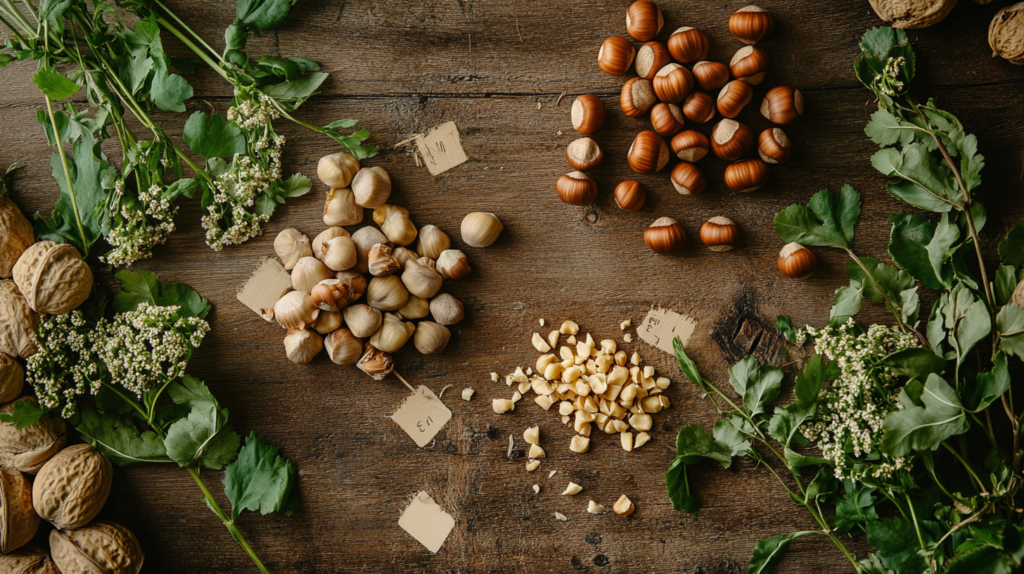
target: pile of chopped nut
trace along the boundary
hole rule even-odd
[[[571,439],[570,450],[577,453],[588,452],[592,425],[608,434],[619,433],[623,450],[630,451],[647,443],[651,438],[648,432],[653,428],[652,415],[671,405],[664,393],[671,383],[667,377],[656,377],[653,366],[641,366],[642,359],[636,351],[630,356],[609,338],[596,343],[590,334],[579,335],[579,326],[571,321],[565,321],[558,330],[551,331],[546,338],[535,332],[532,339],[533,346],[541,353],[534,366],[524,370],[520,367],[505,377],[505,384],[516,389],[511,399],[494,399],[492,405],[495,412],[500,414],[514,410],[517,402],[531,389],[537,396],[535,402],[547,411],[556,404],[564,425],[572,422],[576,435]],[[538,457],[531,447],[527,471],[536,470],[543,452],[528,436],[526,441],[537,447]],[[497,373],[491,373],[492,382],[501,380]],[[559,346],[561,336],[565,336],[563,345]],[[623,322],[622,328],[629,326],[629,322]],[[558,354],[550,352],[558,346]]]

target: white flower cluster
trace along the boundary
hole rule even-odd
[[[244,131],[249,146],[249,155],[236,155],[228,169],[216,177],[214,185],[213,203],[206,208],[208,213],[201,222],[207,231],[207,244],[215,250],[220,250],[227,246],[242,243],[262,233],[262,224],[270,219],[268,215],[258,215],[249,211],[254,205],[257,198],[282,177],[280,157],[285,138],[273,132],[272,121],[280,116],[268,96],[259,93],[241,92],[235,105],[228,110],[227,117]]]
[[[876,74],[875,80],[880,86],[881,91],[888,96],[895,96],[904,89],[905,84],[898,79],[903,67],[907,63],[903,56],[898,58],[888,58],[882,74]]]
[[[77,310],[67,314],[51,316],[41,323],[37,340],[38,352],[28,359],[27,380],[34,388],[42,406],[52,409],[61,409],[62,415],[66,418],[74,414],[76,397],[87,392],[94,394],[99,390],[104,374],[101,360],[95,350],[97,343],[102,343],[103,337],[102,331],[86,320],[81,312]]]
[[[865,333],[858,333],[859,329],[851,319],[837,328],[827,327],[820,330],[809,327],[799,333],[797,342],[802,343],[807,336],[814,338],[817,353],[837,362],[841,376],[820,391],[818,412],[815,421],[803,424],[800,431],[811,440],[816,441],[824,456],[834,464],[836,477],[857,480],[865,476],[888,477],[896,470],[909,466],[909,461],[903,458],[891,459],[879,452],[871,457],[881,439],[883,421],[893,405],[897,404],[903,380],[898,374],[887,368],[874,366],[878,360],[896,351],[920,345],[914,336],[902,333],[893,327],[872,324]]]
[[[128,267],[135,261],[152,257],[152,249],[156,246],[164,243],[175,228],[173,218],[179,209],[163,196],[164,188],[156,184],[140,192],[138,197],[139,205],[124,201],[123,182],[118,181],[115,185],[112,214],[116,213],[121,217],[104,237],[113,249],[100,259],[116,267]]]

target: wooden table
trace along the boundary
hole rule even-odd
[[[387,168],[395,185],[391,201],[408,208],[417,224],[437,224],[462,248],[458,224],[468,211],[495,211],[506,228],[490,249],[466,249],[475,271],[468,279],[444,285],[468,310],[445,354],[424,358],[409,345],[396,356],[405,377],[440,392],[454,416],[430,448],[420,449],[387,417],[408,393],[398,381],[374,382],[352,367],[338,367],[322,355],[307,367],[292,364],[284,357],[281,328],[262,321],[234,298],[259,259],[273,253],[272,240],[279,230],[293,226],[312,236],[322,230],[323,184],[278,211],[262,237],[218,253],[205,246],[198,204],[183,207],[170,243],[134,268],[158,271],[163,280],[187,282],[212,301],[211,333],[189,366],[230,410],[237,432],[260,431],[300,467],[301,512],[290,518],[245,514],[238,524],[273,572],[743,572],[756,539],[815,527],[809,516],[793,506],[769,473],[744,462],[727,471],[708,463],[690,475],[703,504],[699,519],[673,511],[662,483],[680,425],[698,423],[709,429],[717,413],[679,373],[671,357],[642,343],[628,344],[673,380],[670,409],[656,415],[652,443],[628,454],[614,437],[600,435],[585,456],[567,450],[572,431],[527,398],[513,414],[495,415],[489,402],[511,391],[488,376],[531,364],[537,355],[528,340],[542,317],[551,325],[570,317],[597,338],[621,338],[619,323],[629,317],[637,324],[653,303],[689,314],[700,323],[688,350],[710,378],[722,382],[733,358],[719,342],[758,337],[758,320],[789,313],[797,323],[825,324],[834,290],[845,282],[843,254],[818,248],[819,272],[803,283],[780,276],[775,263],[781,244],[771,225],[775,213],[823,188],[851,183],[865,195],[856,251],[885,259],[890,213],[908,210],[890,197],[868,159],[876,148],[862,132],[874,105],[851,70],[862,32],[881,23],[864,0],[762,2],[776,16],[775,36],[760,44],[772,58],[770,74],[740,118],[758,132],[768,126],[755,104],[774,85],[795,85],[806,95],[806,118],[786,129],[796,146],[791,162],[771,169],[770,183],[754,194],[732,194],[721,181],[725,163],[708,157],[699,164],[709,179],[708,191],[695,198],[675,194],[666,173],[639,177],[650,193],[640,213],[620,212],[610,195],[615,183],[634,176],[624,160],[633,136],[648,123],[625,118],[617,105],[622,79],[599,71],[595,54],[605,37],[624,34],[625,1],[331,1],[298,3],[282,29],[250,41],[248,52],[312,57],[333,73],[322,93],[303,107],[299,116],[320,124],[346,117],[361,118],[382,153],[364,164]],[[985,7],[963,0],[943,23],[911,34],[918,56],[918,94],[933,96],[977,135],[987,163],[979,195],[989,212],[984,248],[991,254],[1004,231],[1022,218],[1024,70],[989,56],[987,25],[1004,0]],[[104,515],[135,530],[147,554],[146,572],[242,573],[256,570],[199,499],[200,494],[183,470],[153,465],[119,470]],[[23,163],[13,182],[13,198],[27,212],[48,212],[57,196],[47,146],[34,114],[43,104],[31,80],[33,64],[17,64],[0,71],[5,87],[0,112],[4,133],[0,164]],[[595,136],[607,158],[595,173],[601,192],[595,205],[581,209],[559,203],[553,184],[567,170],[563,150],[576,136],[568,111],[575,95],[600,95],[609,110],[605,128]],[[727,19],[745,0],[662,2],[666,21],[660,40],[682,24],[699,27],[712,38],[711,59],[726,62],[741,45],[728,34]],[[444,121],[456,121],[470,161],[435,178],[393,144]],[[401,512],[418,490],[425,490],[456,518],[456,527],[440,552],[433,556],[396,525]],[[809,537],[795,542],[777,572],[846,572],[850,567],[832,546]],[[314,176],[319,157],[337,149],[333,142],[279,120],[277,129],[288,136],[285,169]],[[179,0],[172,4],[195,29],[219,47],[235,3]],[[642,242],[643,229],[659,215],[679,219],[691,243],[682,257],[657,257]],[[737,221],[744,236],[738,250],[718,255],[698,244],[700,223],[719,214]],[[206,69],[188,78],[196,90],[187,108],[226,111],[231,88]],[[539,423],[548,457],[533,475],[524,470],[522,431]],[[629,519],[584,513],[589,498],[610,506],[620,494],[628,494],[638,509]],[[159,122],[180,134],[184,115],[156,114]],[[586,488],[575,498],[559,496],[569,479]],[[862,313],[863,320],[886,320],[882,310],[874,306]],[[509,435],[516,438],[517,459],[506,459]],[[188,51],[165,35],[165,43],[180,57]],[[469,403],[458,397],[464,386],[477,389]],[[862,557],[867,545],[857,540],[850,545]],[[570,516],[568,523],[552,520],[555,510]],[[208,471],[208,482],[217,485],[221,474]]]

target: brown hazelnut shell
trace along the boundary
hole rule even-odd
[[[693,68],[692,73],[697,83],[702,90],[709,91],[719,90],[729,82],[730,78],[730,72],[728,67],[721,63],[709,61],[698,61]]]
[[[727,218],[719,216],[710,219],[703,224],[700,229],[700,239],[711,251],[718,252],[722,252],[732,250],[738,238],[738,229],[735,223]]]
[[[583,172],[589,171],[597,167],[601,162],[603,158],[603,152],[595,141],[588,137],[583,137],[571,142],[567,147],[566,156],[568,163],[576,170]]]
[[[703,60],[707,57],[710,47],[710,41],[706,35],[698,29],[690,27],[681,27],[671,35],[667,43],[667,47],[670,53],[675,60],[682,63],[690,63]]]
[[[671,148],[674,154],[681,160],[692,163],[700,160],[708,153],[710,146],[708,138],[699,132],[692,130],[686,130],[673,137],[671,141]]]
[[[624,83],[622,88],[620,98],[620,105],[623,112],[630,117],[639,117],[647,113],[657,101],[652,85],[651,81],[643,78],[633,78]]]
[[[651,224],[644,232],[644,239],[649,248],[659,254],[666,255],[678,253],[684,249],[686,244],[686,235],[681,225],[673,219],[668,217],[662,217]]]
[[[599,51],[598,58],[598,66],[604,72],[614,76],[622,76],[627,72],[635,56],[635,50],[630,41],[625,38],[618,36],[614,36],[607,39],[602,45]]]
[[[737,51],[731,59],[729,69],[733,77],[746,82],[752,85],[757,85],[762,82],[766,74],[768,68],[769,60],[767,52],[755,46],[745,46]]]
[[[779,164],[784,163],[790,158],[792,151],[792,145],[787,135],[779,128],[770,128],[763,131],[758,138],[758,153],[762,160],[770,164]]]
[[[804,103],[802,94],[797,89],[786,86],[778,86],[768,91],[761,105],[761,114],[770,121],[778,125],[788,125],[795,122],[804,114]]]
[[[717,124],[712,131],[711,144],[712,151],[718,158],[729,161],[737,160],[745,155],[753,142],[753,132],[745,125],[732,119],[724,119]]]
[[[796,242],[785,245],[780,252],[778,259],[778,268],[785,276],[796,279],[805,279],[814,273],[816,266],[816,257],[810,250]]]
[[[654,91],[657,97],[663,102],[676,104],[683,101],[693,88],[694,82],[691,73],[685,68],[678,64],[670,63],[660,69],[652,81]]]
[[[683,129],[685,122],[685,117],[680,107],[674,104],[658,103],[652,108],[651,115],[651,120],[652,126],[656,132],[665,137],[671,137],[678,133]]]
[[[641,46],[637,53],[635,60],[635,69],[638,76],[647,79],[652,80],[660,69],[671,61],[669,53],[666,47],[662,43],[655,41],[650,41]]]
[[[625,180],[617,185],[614,191],[614,198],[618,207],[626,211],[635,212],[642,208],[646,199],[646,192],[638,180]]]
[[[750,84],[740,80],[733,80],[725,85],[720,92],[717,99],[717,106],[720,113],[727,118],[735,118],[742,110],[753,99],[753,89]]]
[[[561,176],[558,181],[556,187],[560,199],[565,203],[572,205],[583,206],[590,205],[596,199],[597,193],[597,182],[580,172],[577,171]]]
[[[655,131],[645,130],[636,135],[627,155],[627,159],[631,168],[638,173],[655,173],[665,167],[669,159],[669,150],[663,139]]]
[[[706,123],[715,117],[716,110],[713,98],[708,93],[693,91],[687,98],[683,104],[682,108],[684,115],[687,119],[697,123]]]
[[[725,183],[730,190],[738,192],[751,192],[757,190],[767,182],[769,174],[767,164],[760,159],[752,158],[737,161],[727,166],[725,173]]]
[[[673,169],[671,173],[671,181],[676,191],[682,195],[697,195],[703,192],[706,187],[706,180],[703,174],[693,164],[686,162],[679,162]]]
[[[638,0],[627,8],[626,21],[627,33],[637,41],[646,42],[657,36],[664,24],[663,14],[657,4],[649,0]]]
[[[603,102],[596,96],[589,94],[584,94],[576,98],[573,103],[571,109],[571,117],[574,128],[580,133],[586,135],[591,135],[597,132],[603,125],[605,118],[605,107]]]
[[[770,13],[759,7],[753,5],[749,5],[737,11],[730,17],[728,25],[731,33],[738,40],[747,44],[754,44],[770,35],[773,30],[773,19]]]

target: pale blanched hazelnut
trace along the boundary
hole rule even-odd
[[[401,277],[401,281],[411,294],[425,298],[433,297],[439,290],[442,284],[442,278],[434,269],[433,261],[425,257],[416,260],[412,260],[407,263]]]
[[[390,241],[386,235],[378,229],[373,227],[363,227],[352,234],[351,239],[355,245],[357,250],[358,260],[355,269],[359,272],[364,274],[368,272],[368,252],[375,244],[389,244]]]
[[[461,225],[461,234],[464,242],[473,247],[487,247],[494,243],[503,230],[503,226],[494,213],[473,212],[465,216]]]
[[[367,303],[372,307],[385,311],[395,311],[404,306],[408,299],[409,293],[401,279],[394,275],[378,277],[372,278],[368,285],[367,292]]]
[[[348,328],[340,328],[328,334],[324,341],[324,345],[331,360],[331,361],[339,365],[353,365],[358,361],[363,351],[363,342],[354,336]]]
[[[319,161],[317,171],[318,178],[325,184],[331,187],[347,187],[360,168],[359,163],[353,156],[345,152],[339,152],[322,157]]]
[[[438,259],[443,252],[451,247],[450,238],[439,228],[433,225],[426,225],[419,230],[419,237],[416,246],[416,251],[421,256],[427,257],[434,260]]]
[[[320,261],[312,256],[299,258],[291,274],[291,281],[293,289],[307,293],[311,293],[312,288],[321,281],[333,277],[334,273]]]
[[[323,212],[323,220],[326,225],[333,226],[349,226],[361,223],[364,215],[363,208],[356,204],[352,189],[345,187],[337,187],[328,191]]]
[[[340,328],[342,324],[342,316],[340,311],[326,311],[320,310],[313,328],[318,333],[322,335],[326,335]]]
[[[375,380],[383,380],[387,375],[391,373],[394,367],[394,362],[392,356],[387,353],[377,349],[367,342],[364,347],[364,352],[362,356],[356,364],[359,369]]]
[[[308,238],[296,229],[284,229],[276,237],[274,243],[275,252],[281,260],[285,270],[289,270],[293,269],[300,258],[313,255]]]
[[[450,279],[461,279],[470,273],[471,269],[466,256],[462,251],[453,249],[447,249],[442,252],[437,259],[435,267],[438,273],[444,277]]]
[[[416,327],[414,338],[414,344],[417,350],[424,355],[439,354],[445,349],[451,337],[450,331],[445,327],[430,321],[421,321]]]
[[[336,237],[343,236],[349,238],[352,236],[347,231],[341,227],[330,227],[319,234],[318,234],[312,243],[312,255],[317,258],[323,260],[323,244],[328,241]]]
[[[365,208],[375,208],[385,204],[391,193],[391,181],[389,175],[382,167],[370,167],[359,170],[351,182],[351,188],[357,204]]]
[[[310,296],[303,291],[291,291],[278,300],[274,307],[274,316],[281,326],[288,330],[301,330],[313,326],[319,313],[319,309]]]
[[[392,255],[399,264],[401,269],[404,269],[408,261],[418,259],[419,255],[415,252],[404,247],[398,247],[393,250]]]
[[[310,362],[323,348],[323,341],[321,336],[312,330],[306,329],[298,330],[289,331],[284,339],[284,344],[287,358],[293,362],[299,364],[305,364]]]
[[[342,236],[338,236],[323,243],[321,247],[322,251],[322,255],[321,260],[325,266],[334,271],[341,271],[349,269],[357,265],[358,259],[358,255],[355,244],[349,237]]]
[[[371,307],[365,304],[359,304],[346,307],[342,312],[345,323],[355,337],[362,338],[368,337],[374,333],[380,326],[382,322],[382,314],[380,310]]]
[[[382,231],[394,245],[404,246],[413,242],[417,235],[417,229],[410,219],[408,209],[395,205],[387,204],[375,208],[373,214],[374,221],[380,226]]]
[[[396,312],[404,319],[420,319],[426,317],[429,313],[429,301],[423,298],[414,295],[410,295],[405,305]]]
[[[405,323],[391,313],[385,313],[382,324],[374,334],[370,338],[369,343],[376,348],[387,353],[392,353],[400,349],[408,340],[417,327],[411,322]]]
[[[376,276],[383,276],[392,274],[401,269],[401,264],[392,256],[393,250],[389,245],[383,244],[375,244],[369,251],[367,255],[368,263],[368,269],[371,275]]]
[[[441,325],[446,326],[455,324],[462,320],[464,316],[464,308],[461,302],[452,295],[446,293],[437,296],[430,301],[429,308],[435,322]]]

